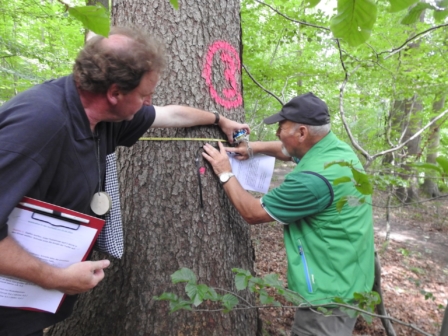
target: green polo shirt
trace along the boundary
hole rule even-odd
[[[329,204],[332,199],[329,187],[321,177],[305,172],[301,172],[297,174],[288,174],[282,184],[278,187],[272,190],[262,198],[261,203],[267,213],[275,220],[283,224],[288,224],[323,211]]]

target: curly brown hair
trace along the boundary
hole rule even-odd
[[[97,35],[87,41],[84,47],[79,53],[75,61],[73,72],[74,78],[78,86],[84,90],[96,93],[105,93],[112,84],[117,84],[118,88],[125,94],[133,90],[139,85],[142,78],[147,72],[161,72],[165,66],[165,50],[162,44],[147,33],[141,30],[122,27],[113,27],[109,35],[119,35],[123,36],[123,40],[117,45],[111,45],[111,43],[106,43],[105,37]]]

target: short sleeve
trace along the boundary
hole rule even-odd
[[[286,176],[285,181],[278,187],[272,190],[261,199],[261,203],[263,207],[270,216],[282,224],[288,224],[293,223],[305,217],[311,216],[324,210],[332,199],[332,194],[327,184],[324,179],[318,176],[301,172],[297,173],[294,172]]]
[[[124,121],[120,123],[115,124],[120,128],[117,130],[117,146],[125,146],[129,147],[135,144],[144,133],[150,128],[153,123],[155,119],[155,109],[152,105],[150,106],[145,106],[135,114],[132,120],[128,121]]]

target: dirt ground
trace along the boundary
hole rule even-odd
[[[438,335],[448,297],[448,221],[448,198],[433,202],[426,202],[406,207],[394,208],[390,215],[390,239],[386,241],[385,195],[374,194],[374,208],[375,245],[380,257],[382,269],[382,286],[385,304],[390,316],[408,325],[392,322],[397,335]],[[281,224],[252,225],[252,238],[256,256],[255,270],[258,276],[274,273],[279,274],[282,281],[286,284],[286,259]],[[294,315],[294,308],[273,308],[260,311],[263,322],[263,336],[280,336],[289,335]],[[377,336],[386,335],[379,318],[375,318],[372,324],[368,324],[359,317],[353,335]],[[287,173],[292,169],[292,165],[280,163],[276,166],[271,184],[272,188],[281,183]],[[414,324],[422,333],[408,326]]]

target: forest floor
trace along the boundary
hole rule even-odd
[[[390,316],[406,324],[418,327],[423,333],[394,321],[393,325],[397,335],[438,335],[448,297],[448,199],[443,198],[436,201],[420,203],[412,206],[394,208],[390,215],[390,238],[386,243],[386,219],[384,206],[386,197],[376,194],[373,200],[374,212],[375,246],[380,258],[382,270],[381,277],[385,306]],[[252,225],[252,239],[256,256],[255,273],[260,277],[272,273],[278,273],[282,281],[286,284],[286,255],[283,243],[283,234],[281,224]],[[294,308],[273,308],[259,310],[263,324],[263,336],[280,336],[289,335],[294,316]],[[374,318],[373,324],[368,324],[359,316],[353,335],[375,336],[386,335],[379,318]],[[292,164],[278,163],[270,187],[278,186],[283,180],[285,175],[291,171]]]

